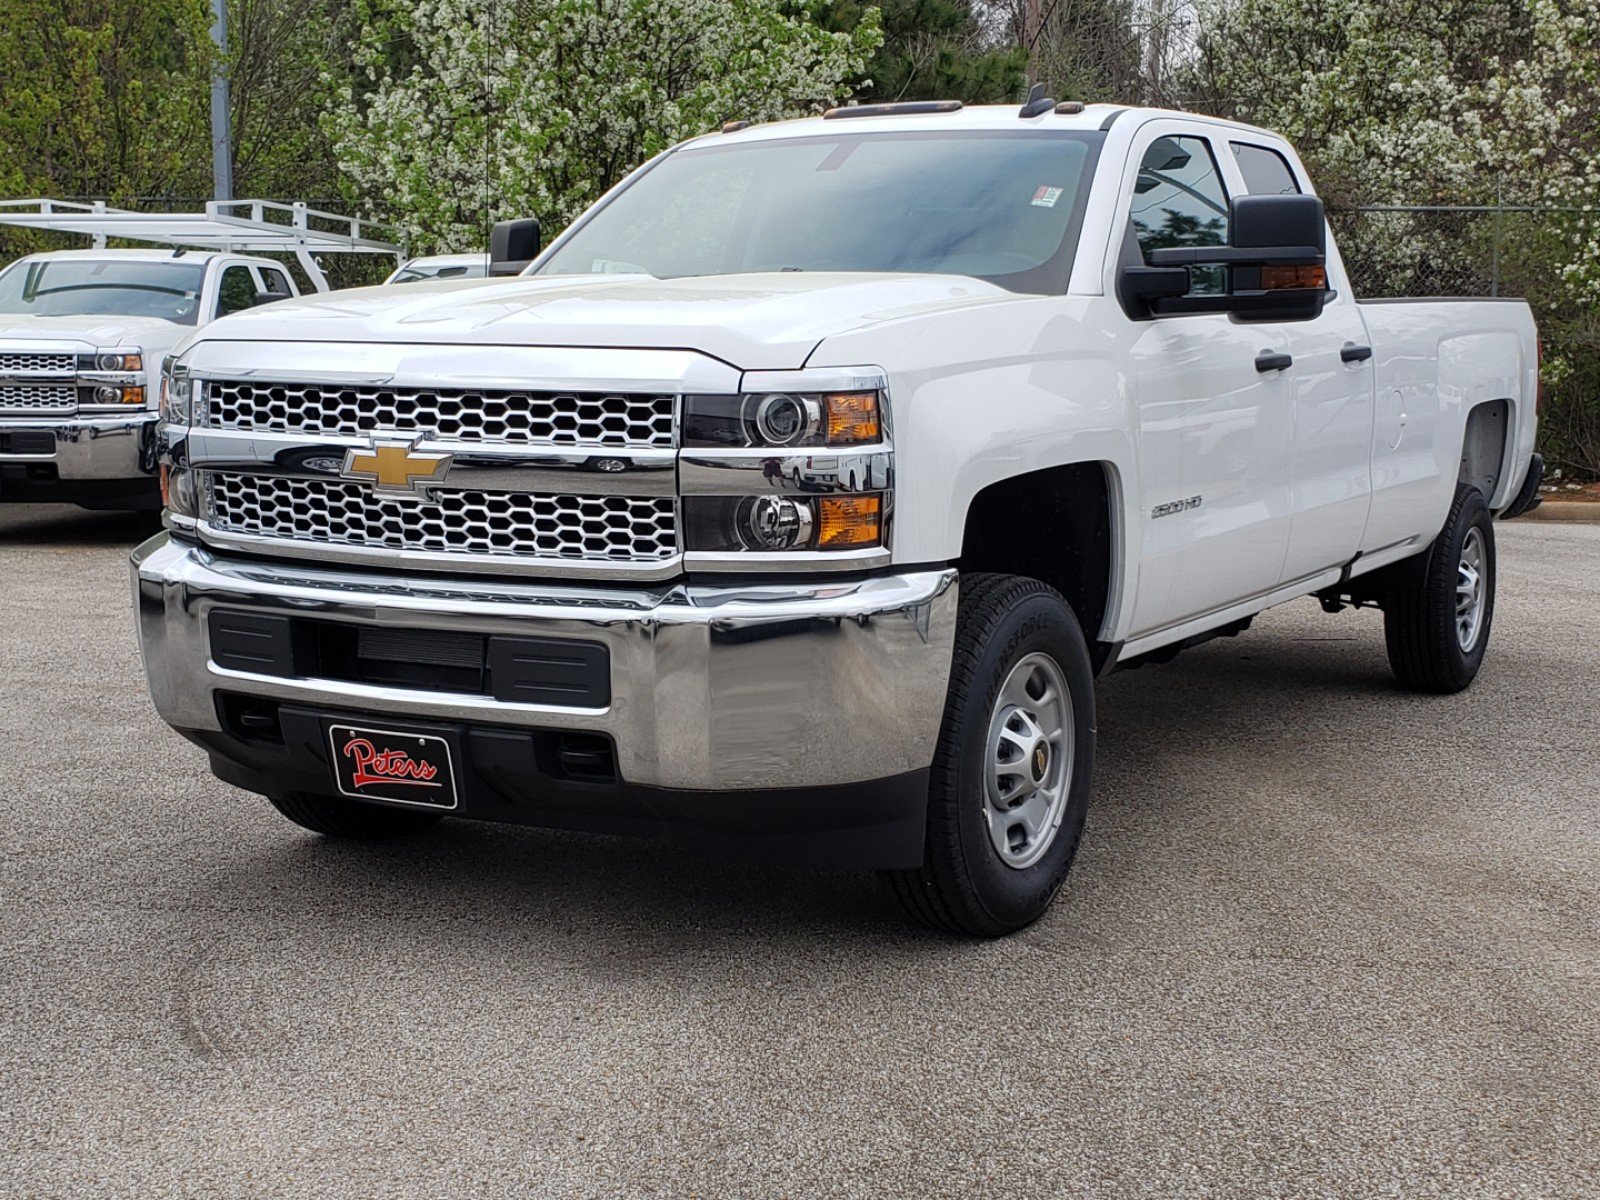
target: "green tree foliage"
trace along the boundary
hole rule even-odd
[[[320,120],[335,91],[334,78],[342,81],[348,72],[349,43],[358,30],[345,0],[229,0],[229,64],[236,195],[305,200],[314,204],[336,202],[341,193],[337,158]]]
[[[1065,99],[1138,103],[1150,92],[1144,73],[1145,42],[1150,26],[1141,27],[1135,19],[1136,0],[1004,0],[999,5],[1009,41],[1025,48],[1030,57],[1032,76],[1045,83],[1052,96]],[[1137,4],[1153,13],[1173,0],[1137,0]]]
[[[1445,224],[1425,216],[1394,214],[1343,222],[1342,252],[1358,278],[1383,280],[1394,294],[1430,290],[1426,281],[1486,276],[1497,239],[1503,293],[1527,295],[1540,316],[1546,349],[1544,435],[1546,451],[1559,460],[1593,470],[1600,466],[1600,329],[1592,310],[1600,295],[1600,225],[1592,211],[1600,202],[1600,0],[1293,0],[1201,0],[1197,55],[1188,80],[1195,105],[1273,128],[1295,141],[1323,196],[1335,211],[1361,205],[1532,205],[1548,210],[1535,221],[1517,217],[1510,226],[1483,219]]]
[[[827,32],[781,0],[364,0],[354,74],[324,118],[353,196],[414,227],[422,247],[468,248],[482,245],[487,221],[532,212],[557,229],[640,163],[684,137],[711,131],[727,119],[770,120],[817,111],[847,94],[881,39],[875,13],[869,11],[850,32]]]
[[[981,13],[970,0],[883,0],[876,6],[881,15],[883,42],[866,66],[867,80],[855,93],[862,103],[928,99],[958,99],[970,104],[1005,103],[1017,99],[1025,89],[1027,51],[1018,44],[996,36],[985,25]],[[814,19],[825,28],[854,31],[870,8],[855,0],[835,0],[819,9]]]
[[[0,0],[0,192],[10,195],[88,195],[114,197],[189,192],[208,177],[209,158],[196,158],[195,147],[207,143],[205,95],[212,56],[206,0]]]

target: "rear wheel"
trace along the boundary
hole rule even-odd
[[[1469,686],[1480,669],[1489,641],[1495,598],[1495,548],[1492,518],[1483,495],[1476,488],[1460,487],[1445,526],[1428,552],[1419,584],[1390,591],[1383,601],[1387,649],[1391,666],[1401,683],[1413,691],[1441,694],[1458,692]]]
[[[1095,738],[1093,676],[1086,645],[1073,613],[1059,594],[1036,580],[1011,575],[962,575],[957,635],[945,714],[932,771],[924,863],[919,869],[884,873],[891,888],[911,916],[935,928],[980,937],[997,937],[1025,927],[1044,913],[1070,870],[1086,817]]]
[[[365,803],[342,797],[296,792],[268,798],[282,815],[298,825],[328,837],[349,840],[378,841],[399,838],[428,829],[442,819],[442,813],[420,809],[410,809]]]

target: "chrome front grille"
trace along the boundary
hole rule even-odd
[[[458,388],[440,389],[274,383],[261,381],[212,381],[206,385],[206,425],[211,428],[328,436],[356,436],[401,431],[447,441],[508,445],[593,446],[610,449],[671,448],[674,444],[674,396],[628,393],[570,393]]]
[[[58,375],[73,375],[76,370],[76,356],[70,353],[25,352],[17,351],[0,351],[0,375],[29,376]]]
[[[77,404],[76,387],[70,384],[0,384],[0,413],[53,413],[75,411]]]
[[[212,472],[207,476],[208,525],[225,533],[362,549],[477,556],[503,560],[531,559],[653,563],[670,559],[679,553],[676,501],[670,497],[542,495],[443,488],[431,489],[427,501],[397,500],[377,496],[368,485],[325,480]]]

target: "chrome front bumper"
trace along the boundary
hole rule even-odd
[[[0,466],[15,464],[53,464],[56,478],[64,482],[133,480],[153,477],[156,465],[154,438],[158,413],[141,409],[131,414],[32,416],[0,417]],[[41,448],[18,452],[9,448],[36,442]]]
[[[699,791],[740,791],[854,784],[924,770],[931,762],[944,705],[955,630],[957,582],[954,570],[933,570],[831,583],[667,584],[651,587],[554,586],[399,575],[228,558],[162,534],[138,547],[131,562],[141,648],[155,705],[169,724],[186,731],[220,731],[217,691],[340,710],[505,727],[602,732],[614,741],[619,775],[627,784]],[[605,708],[572,708],[324,679],[259,675],[218,667],[209,650],[208,615],[215,607],[357,625],[583,639],[604,644],[610,657],[611,700]]]

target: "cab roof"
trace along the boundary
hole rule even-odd
[[[238,255],[215,251],[193,250],[177,255],[170,249],[130,249],[112,248],[108,249],[81,249],[42,251],[23,256],[17,261],[60,260],[78,260],[101,261],[109,259],[127,261],[176,262],[209,264],[213,260],[224,257],[280,266],[272,260],[246,255]]]
[[[712,133],[683,144],[698,146],[713,142],[751,142],[809,136],[844,136],[852,133],[889,132],[922,132],[952,130],[1005,132],[1022,129],[1054,129],[1083,132],[1109,129],[1115,122],[1136,126],[1153,119],[1182,119],[1260,136],[1277,137],[1270,130],[1205,115],[1154,108],[1095,103],[1083,105],[1078,111],[1064,112],[1051,108],[1036,116],[1023,118],[1020,105],[967,106],[943,112],[893,111],[897,106],[887,105],[881,114],[842,117],[849,109],[837,110],[834,117],[817,117],[748,126],[723,133]]]

